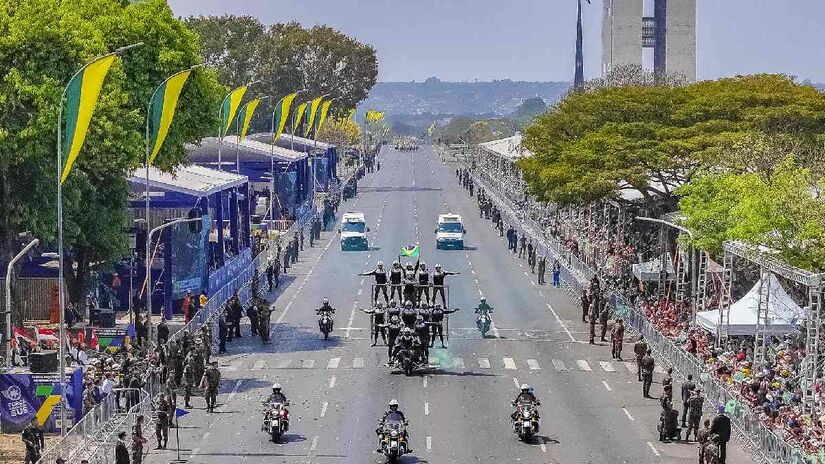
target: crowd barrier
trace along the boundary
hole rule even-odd
[[[716,379],[696,356],[690,354],[661,333],[634,304],[615,292],[610,292],[611,307],[617,317],[622,317],[628,327],[644,336],[654,353],[673,367],[675,375],[684,378],[690,373],[706,396],[706,406],[710,409],[717,404],[727,404],[732,400],[736,401],[737,407],[728,414],[735,429],[740,432],[747,450],[756,461],[780,464],[818,463],[817,458],[807,456],[804,452],[788,443],[784,438],[760,421],[758,411],[752,411],[744,401]],[[506,181],[490,172],[485,172],[480,175],[470,174],[476,183],[485,187],[485,194],[497,204],[507,222],[520,224],[519,228],[562,264],[560,277],[572,301],[578,301],[582,291],[596,273],[592,268],[583,262],[518,206],[518,195],[512,192],[508,194],[498,191],[498,185],[507,185]]]

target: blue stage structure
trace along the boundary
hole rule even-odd
[[[279,147],[287,148],[299,152],[305,153],[312,157],[315,174],[315,185],[317,191],[328,191],[331,183],[333,180],[337,181],[337,165],[339,161],[338,148],[334,145],[301,137],[288,134],[282,134],[275,144]],[[272,137],[272,133],[259,133],[251,136],[254,140],[270,143]]]
[[[165,315],[170,318],[174,308],[180,308],[179,302],[189,289],[195,297],[201,290],[211,294],[233,278],[229,270],[247,266],[251,261],[251,196],[249,179],[245,176],[195,165],[181,166],[172,173],[163,172],[153,167],[149,171],[150,205],[148,226],[138,238],[137,251],[141,254],[146,240],[145,232],[170,219],[184,217],[196,207],[206,219],[201,233],[192,233],[186,224],[165,229],[161,234],[162,247],[152,243],[152,275],[150,287],[154,309],[163,307]],[[145,168],[138,168],[129,178],[133,194],[130,208],[134,219],[145,219],[145,194],[146,178]],[[145,281],[145,272],[135,270],[138,294],[146,294],[141,284]],[[164,284],[161,290],[156,285],[160,280]],[[159,258],[163,249],[163,260]]]

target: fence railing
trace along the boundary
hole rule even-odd
[[[629,327],[643,335],[654,352],[673,367],[678,376],[684,377],[691,374],[705,394],[709,404],[726,404],[735,399],[737,406],[729,416],[734,427],[739,431],[751,453],[768,462],[799,464],[812,462],[803,451],[793,446],[759,419],[758,411],[752,411],[737,394],[731,391],[714,377],[697,357],[690,354],[660,332],[637,307],[614,291],[610,296],[615,314],[623,318]],[[499,207],[503,215],[511,221],[520,223],[522,229],[562,264],[561,279],[567,288],[569,296],[575,301],[596,272],[576,256],[531,217],[516,206],[519,197],[502,177],[489,172],[480,174],[472,173],[474,180],[485,187],[485,192]],[[505,194],[498,190],[500,186],[505,186]]]

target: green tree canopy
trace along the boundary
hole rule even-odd
[[[540,97],[534,97],[525,100],[516,108],[514,112],[509,115],[508,118],[513,121],[517,127],[522,128],[529,124],[537,116],[547,110],[547,103]]]
[[[817,153],[825,132],[825,96],[812,87],[796,84],[788,77],[777,75],[756,75],[701,82],[684,87],[644,85],[621,87],[600,87],[580,93],[572,93],[525,130],[524,145],[536,156],[520,161],[529,189],[542,200],[565,205],[583,204],[607,198],[620,199],[623,192],[634,191],[649,203],[662,200],[672,208],[676,202],[675,189],[689,180],[697,168],[716,166],[727,162],[725,148],[756,134],[792,140],[799,150]]]
[[[198,37],[174,16],[164,0],[151,0],[134,4],[117,0],[6,0],[0,4],[0,137],[0,243],[5,258],[13,252],[12,238],[20,231],[30,231],[46,243],[54,243],[56,236],[56,126],[60,96],[70,78],[81,65],[94,57],[128,44],[143,42],[144,46],[127,51],[108,74],[84,147],[70,176],[64,185],[65,241],[68,253],[66,270],[71,299],[76,302],[81,298],[90,263],[121,258],[125,252],[125,208],[128,190],[126,174],[143,163],[146,106],[153,91],[169,74],[201,62]],[[217,123],[216,112],[222,93],[214,72],[202,68],[193,74],[183,91],[177,115],[157,162],[162,167],[169,168],[185,161],[184,143],[194,142],[212,132]]]

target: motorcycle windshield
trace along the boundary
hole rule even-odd
[[[401,432],[404,430],[404,420],[400,414],[389,414],[386,418],[384,424],[384,430],[388,432],[394,430]]]

